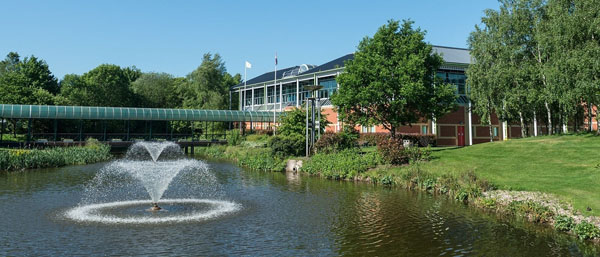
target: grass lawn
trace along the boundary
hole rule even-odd
[[[472,170],[480,177],[486,178],[501,189],[544,192],[551,193],[568,202],[585,215],[593,215],[600,216],[600,136],[590,135],[567,135],[563,136],[544,136],[535,138],[515,139],[504,142],[485,143],[463,148],[440,148],[433,151],[434,160],[422,165],[423,169],[437,175],[448,173],[458,174],[467,171]],[[588,205],[593,211],[585,211]]]

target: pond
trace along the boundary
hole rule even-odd
[[[488,214],[440,196],[360,183],[330,181],[318,178],[272,173],[247,171],[228,163],[207,162],[209,171],[215,176],[217,182],[208,184],[199,194],[205,198],[236,203],[240,208],[236,211],[207,220],[154,224],[114,224],[74,221],[65,217],[66,212],[79,204],[86,193],[85,184],[89,183],[106,163],[0,174],[0,201],[2,208],[0,217],[0,256],[26,255],[43,256],[55,255],[173,255],[332,256],[592,256],[599,252],[597,247],[551,229],[518,221],[501,219],[496,214]],[[172,198],[186,184],[175,179],[162,198]],[[133,212],[131,206],[125,212]]]

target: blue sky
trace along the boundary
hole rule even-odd
[[[228,72],[244,74],[244,61],[249,60],[253,66],[248,72],[248,79],[274,69],[274,55],[277,50],[280,68],[306,63],[317,65],[352,52],[363,37],[370,36],[389,19],[412,19],[416,25],[427,31],[426,40],[432,44],[459,47],[467,47],[466,39],[487,8],[498,8],[497,0],[480,0],[378,1],[131,1],[4,1],[2,5],[0,47],[0,54],[4,56],[11,51],[16,51],[22,56],[34,55],[45,60],[58,79],[69,73],[82,74],[103,63],[108,63],[126,66],[134,65],[144,71],[166,72],[178,76],[185,76],[199,65],[205,52],[218,53],[224,58]]]

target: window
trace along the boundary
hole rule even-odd
[[[458,72],[451,72],[439,71],[441,72],[437,72],[437,76],[441,78],[445,83],[448,83],[456,86],[456,93],[460,95],[466,95],[466,76],[464,73]]]
[[[422,127],[421,125],[421,134],[428,134],[428,127],[427,125],[423,125]]]
[[[319,85],[323,86],[323,87],[318,93],[318,98],[322,99],[326,99],[330,98],[333,93],[337,90],[337,83],[335,79],[335,77],[326,77],[328,78],[323,78],[319,79]]]
[[[361,132],[364,133],[375,133],[376,131],[376,126],[370,126],[372,127],[365,126],[361,126]]]
[[[493,127],[493,137],[498,137],[498,127]]]

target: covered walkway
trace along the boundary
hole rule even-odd
[[[138,140],[170,140],[184,142],[200,142],[226,140],[226,131],[247,122],[253,127],[259,127],[264,128],[272,126],[278,119],[280,112],[224,110],[171,109],[114,107],[62,106],[0,104],[0,139],[4,139],[7,123],[13,122],[13,132],[16,136],[18,128],[18,122],[26,121],[26,125],[21,126],[26,134],[22,141],[28,144],[32,143],[41,144],[67,144],[80,142],[88,138],[95,138],[101,141],[116,142],[122,143]],[[36,134],[33,126],[37,126]]]

